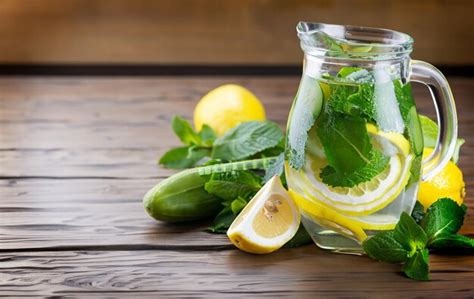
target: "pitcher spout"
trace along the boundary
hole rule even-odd
[[[299,22],[296,28],[298,36],[300,40],[301,47],[305,53],[314,56],[370,59],[378,60],[395,58],[408,55],[412,50],[413,39],[409,35],[396,31],[385,29],[357,26],[341,25],[307,22]]]

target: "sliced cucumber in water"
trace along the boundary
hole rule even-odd
[[[415,106],[412,106],[409,111],[407,117],[407,128],[415,155],[417,156],[422,154],[424,146],[423,139],[423,132],[421,128],[421,125]]]

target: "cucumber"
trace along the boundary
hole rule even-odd
[[[423,133],[420,121],[415,106],[412,106],[409,111],[407,117],[407,127],[409,136],[411,140],[412,145],[415,155],[418,156],[422,154],[424,146]]]
[[[221,208],[221,199],[205,191],[204,186],[208,179],[204,176],[202,176],[194,169],[189,169],[172,176],[164,180],[148,191],[144,197],[144,205],[145,209],[151,217],[157,220],[168,222],[180,222],[189,221],[207,218],[216,215]]]
[[[166,222],[183,222],[204,219],[215,216],[223,207],[221,204],[222,200],[216,196],[206,192],[204,187],[209,178],[208,175],[219,172],[223,172],[254,169],[264,169],[271,164],[277,161],[277,157],[266,158],[199,167],[182,171],[164,180],[159,183],[146,193],[143,199],[143,203],[146,211],[154,219]]]

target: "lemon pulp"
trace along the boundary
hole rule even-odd
[[[275,176],[265,184],[262,188],[252,199],[237,217],[231,225],[227,232],[227,235],[233,244],[240,249],[250,253],[261,254],[273,252],[281,247],[292,238],[298,229],[300,222],[300,215],[296,205],[282,185],[279,177]]]

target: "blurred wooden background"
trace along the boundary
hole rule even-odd
[[[154,64],[177,65],[292,65],[300,63],[302,56],[295,33],[295,24],[302,20],[392,28],[411,34],[416,40],[414,57],[439,65],[474,65],[474,0],[402,0],[392,1],[370,0],[353,1],[335,0],[300,0],[296,1],[270,0],[247,0],[229,1],[207,0],[172,0],[168,1],[146,0],[0,0],[0,64]]]

